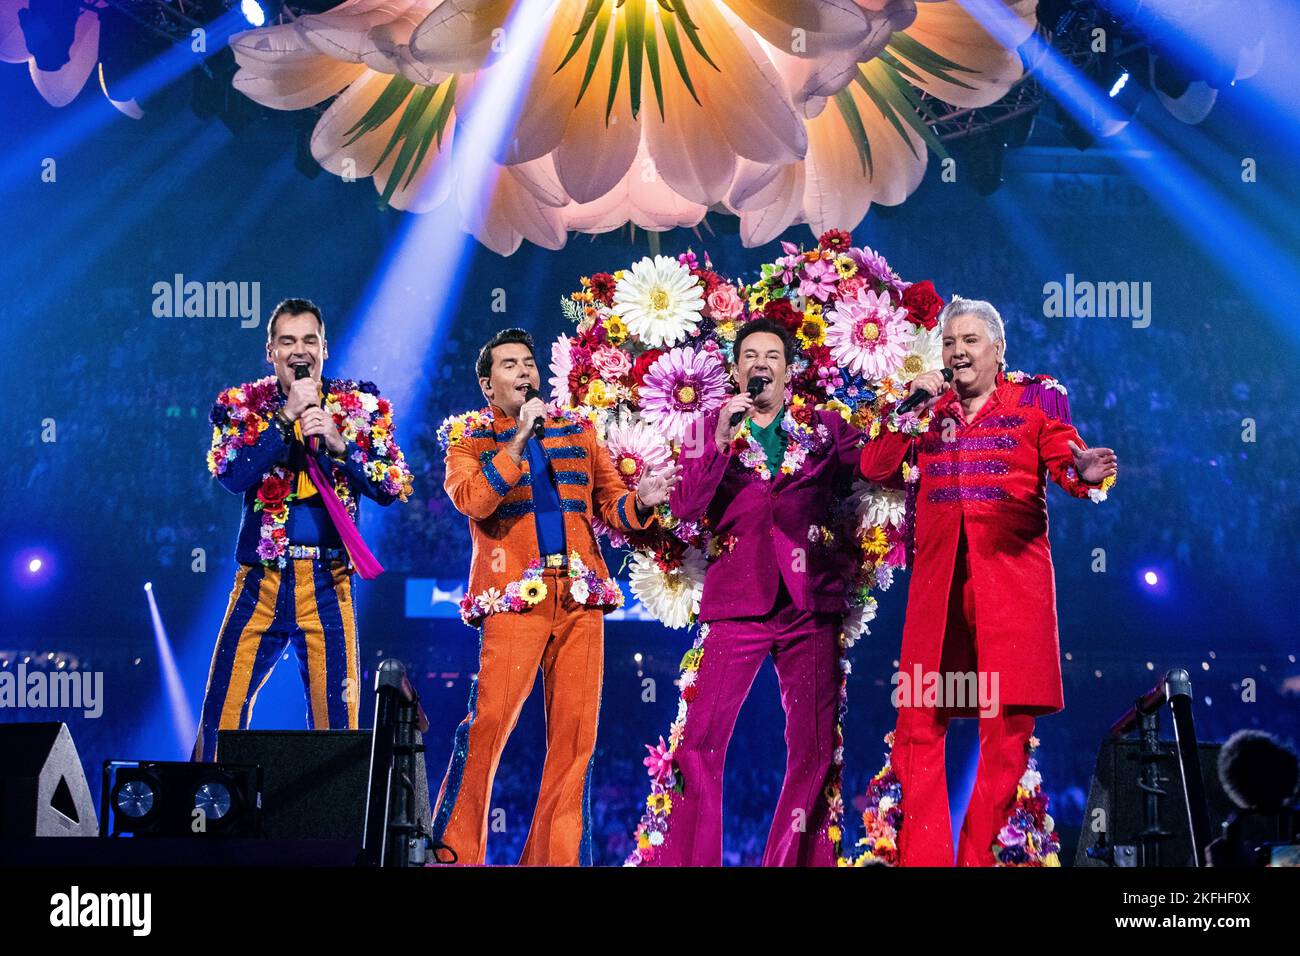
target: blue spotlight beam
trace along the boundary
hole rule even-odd
[[[344,374],[375,379],[400,413],[405,409],[407,433],[419,422],[413,419],[428,392],[428,378],[441,353],[442,330],[457,308],[474,241],[458,222],[458,205],[473,225],[490,203],[499,170],[488,158],[499,155],[515,126],[527,80],[549,22],[546,12],[551,0],[523,0],[502,27],[507,50],[477,80],[463,108],[471,122],[462,122],[459,108],[453,146],[439,155],[423,189],[431,195],[450,185],[448,204],[440,211],[410,216],[376,272],[359,309],[360,321],[338,354]],[[399,436],[404,422],[398,419]]]
[[[57,158],[64,156],[112,120],[124,118],[101,94],[90,97],[82,95],[77,102],[62,111],[58,122],[42,135],[21,138],[0,168],[0,195],[39,176],[42,162],[47,157]],[[203,52],[195,52],[189,39],[174,44],[154,59],[131,74],[126,83],[127,88],[142,91],[142,96],[149,96],[169,85],[226,47],[231,37],[248,27],[239,10],[231,10],[207,25]]]
[[[188,756],[192,744],[196,726],[194,712],[185,689],[156,601],[151,584],[145,584],[145,589],[164,684],[163,688],[170,712],[172,726],[179,752],[182,756]]]
[[[1300,265],[1220,195],[1216,183],[1196,173],[1182,157],[1161,145],[1135,118],[1108,141],[1116,147],[1106,155],[1113,155],[1212,259],[1225,262],[1243,292],[1254,300],[1262,312],[1291,331],[1280,304],[1289,301],[1300,288]],[[1094,86],[1036,33],[1024,42],[1030,62],[1038,63],[1034,74],[1070,115],[1088,129],[1096,118],[1121,122],[1126,118],[1117,111],[1107,92]],[[1000,0],[957,0],[990,34],[1012,49],[1015,42]],[[1142,160],[1142,154],[1154,155],[1161,165],[1153,169],[1152,160]]]

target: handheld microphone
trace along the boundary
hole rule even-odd
[[[293,366],[295,375],[295,380],[305,379],[310,377],[310,370],[307,364],[301,363]],[[314,454],[319,448],[319,436],[311,436],[308,440],[308,445]]]
[[[770,379],[759,376],[749,378],[746,390],[751,399],[756,399],[759,393],[770,384]],[[738,411],[733,413],[730,419],[730,427],[735,428],[741,421],[746,414],[742,411]]]
[[[533,425],[533,433],[535,438],[540,442],[543,438],[545,425],[544,415],[536,419]],[[525,394],[525,403],[541,397],[540,391],[530,385]]]
[[[929,391],[919,387],[915,392],[901,401],[896,408],[897,414],[903,414],[924,403],[933,397]],[[945,367],[940,371],[945,382],[951,382],[954,376],[951,368]]]

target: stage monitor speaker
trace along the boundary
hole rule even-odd
[[[98,832],[98,821],[84,771],[67,725],[59,722],[0,724],[0,838],[60,836],[95,836]]]
[[[262,770],[262,834],[270,839],[306,839],[355,840],[360,846],[364,825],[372,734],[370,730],[269,731],[219,731],[217,754],[219,764],[258,765]]]
[[[1107,740],[1101,746],[1091,782],[1075,859],[1075,866],[1142,866],[1142,840],[1145,793],[1139,785],[1142,772],[1141,745],[1138,739]],[[1169,836],[1159,841],[1160,867],[1193,867],[1193,847],[1175,743],[1162,740],[1156,762],[1165,795],[1159,798],[1159,825]],[[1217,770],[1220,744],[1199,742],[1199,758],[1208,808],[1211,838],[1217,837],[1229,812],[1234,809],[1219,780]],[[1088,855],[1089,850],[1113,851],[1113,863]]]

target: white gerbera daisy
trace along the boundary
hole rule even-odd
[[[897,376],[900,382],[906,383],[924,372],[938,370],[943,367],[942,351],[942,327],[937,326],[932,330],[919,330]]]
[[[687,547],[680,567],[671,572],[662,571],[651,553],[639,551],[633,553],[629,579],[632,592],[651,615],[670,628],[688,627],[698,612],[706,566],[705,556],[698,548]]]
[[[858,639],[862,636],[870,633],[867,624],[876,617],[877,601],[869,596],[864,604],[852,607],[846,613],[843,624],[844,640],[846,648],[852,648]]]
[[[571,341],[568,336],[562,334],[552,345],[550,368],[552,375],[549,381],[552,391],[552,399],[558,406],[565,407],[570,406],[572,397],[569,384],[569,375],[572,368]]]
[[[859,479],[852,482],[851,499],[859,519],[858,530],[862,532],[874,527],[882,527],[887,526],[900,527],[904,521],[906,506],[906,495],[904,491],[887,488]]]
[[[635,489],[643,476],[667,462],[671,456],[671,449],[662,433],[652,428],[644,420],[623,420],[609,425],[605,439],[607,451],[619,475],[629,490]]]
[[[678,344],[697,328],[705,303],[700,282],[686,266],[668,256],[644,257],[624,273],[615,288],[613,312],[622,318],[630,333],[652,348],[661,348]]]

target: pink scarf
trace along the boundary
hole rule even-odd
[[[385,570],[366,545],[358,529],[334,489],[332,482],[327,479],[313,454],[309,452],[306,457],[307,471],[321,496],[326,509],[337,530],[360,577],[368,581],[376,577]]]

